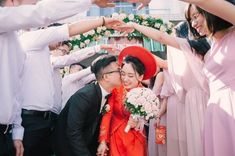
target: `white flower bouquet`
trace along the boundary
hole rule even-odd
[[[134,88],[129,91],[126,96],[125,105],[126,109],[131,113],[131,117],[136,121],[138,122],[138,123],[135,129],[138,130],[143,130],[144,124],[147,123],[148,120],[156,117],[159,111],[159,100],[152,90],[151,90],[147,88]],[[130,130],[131,126],[129,125],[127,125],[124,131],[127,133]]]

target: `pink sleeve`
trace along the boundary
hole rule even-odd
[[[176,94],[181,101],[184,101],[184,91],[185,93],[183,79],[185,78],[186,72],[185,74],[187,67],[187,63],[186,59],[181,50],[177,49],[173,47],[168,46],[167,49],[167,55],[168,71],[170,79],[170,82]]]
[[[177,41],[179,44],[184,56],[185,56],[186,59],[189,67],[193,74],[193,75],[202,89],[207,93],[209,93],[209,89],[206,77],[205,76],[202,69],[203,69],[204,63],[200,57],[200,56],[192,52],[191,48],[187,40],[183,40],[183,39],[181,40],[177,40]]]
[[[164,80],[161,91],[160,95],[162,99],[163,98],[168,97],[174,94],[175,94],[174,90],[172,86],[172,83],[170,79],[170,76],[167,70],[164,70],[163,72],[164,76]]]

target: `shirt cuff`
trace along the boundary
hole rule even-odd
[[[13,140],[23,140],[24,129],[21,125],[21,127],[14,127],[13,125],[12,136]]]
[[[59,30],[58,28],[58,34],[60,35],[60,39],[61,41],[65,41],[70,39],[69,36],[69,28],[68,24],[65,24],[61,26]]]

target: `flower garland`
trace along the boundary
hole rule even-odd
[[[132,22],[139,23],[137,24],[143,25],[154,28],[163,32],[165,32],[169,34],[172,32],[172,28],[174,27],[173,23],[169,22],[165,22],[161,19],[159,18],[155,18],[148,15],[138,15],[130,14],[128,15],[123,13],[119,14],[118,13],[114,13],[111,17],[116,18],[118,18],[124,21],[125,23]],[[104,37],[115,36],[119,36],[122,34],[112,29],[107,29],[107,28],[103,26],[104,27],[97,27],[97,28],[90,31],[76,36],[71,39],[70,42],[72,46],[72,49],[80,49],[84,48],[92,42],[94,41],[98,41]],[[143,34],[135,30],[134,32],[128,34],[128,39],[130,39],[130,40],[135,37],[145,37]]]

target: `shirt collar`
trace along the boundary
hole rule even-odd
[[[105,98],[106,95],[111,94],[108,92],[100,85],[101,90],[102,94],[102,98]]]

